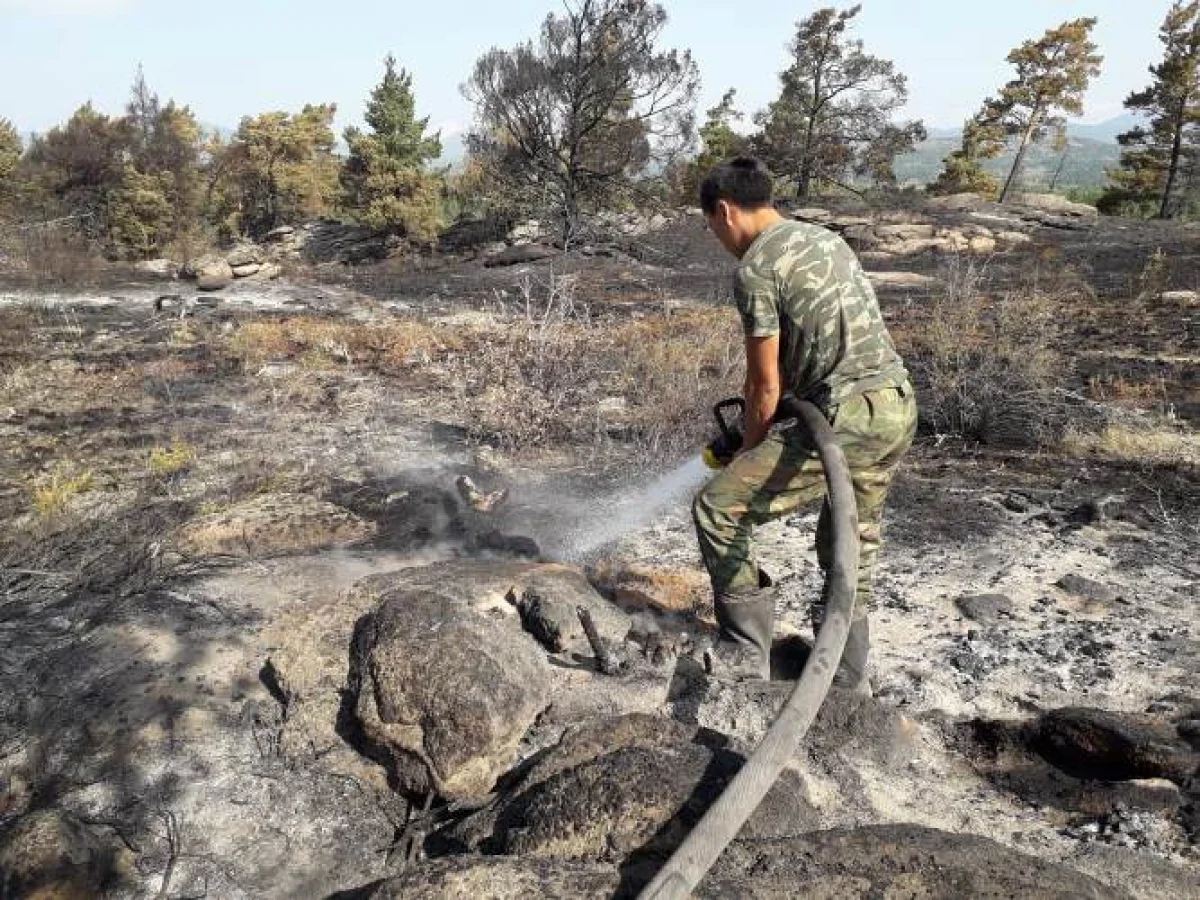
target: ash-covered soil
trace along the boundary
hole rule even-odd
[[[569,320],[654,340],[667,321],[728,302],[729,266],[695,217],[679,216],[659,231],[524,266],[497,268],[460,256],[317,270],[302,279],[199,296],[177,281],[48,294],[0,288],[0,860],[2,897],[53,887],[67,896],[188,897],[627,895],[638,888],[749,753],[787,692],[785,681],[753,694],[707,683],[690,658],[712,625],[682,489],[665,506],[630,514],[630,500],[682,462],[709,427],[702,410],[740,378],[711,359],[696,371],[691,407],[673,395],[653,431],[654,404],[605,357],[601,370],[555,369],[527,348],[546,323],[521,304],[541,284],[571,284]],[[802,882],[831,897],[921,889],[935,895],[1188,897],[1197,887],[1198,656],[1197,306],[1136,299],[1148,257],[1162,248],[1172,290],[1200,287],[1195,228],[1107,220],[1017,224],[1030,245],[973,259],[932,253],[870,258],[868,269],[929,276],[920,286],[881,281],[880,299],[902,345],[929,327],[933,295],[970,265],[990,297],[1039,282],[1054,301],[1060,389],[1102,422],[1171,436],[1156,451],[1109,442],[983,446],[932,430],[921,438],[893,491],[873,619],[873,700],[834,696],[776,792],[715,870],[703,896],[793,896]],[[761,530],[761,562],[782,587],[777,675],[796,674],[821,580],[811,548],[815,509]],[[490,373],[508,366],[563,404],[596,406],[555,432],[554,409],[521,419],[531,393],[505,398],[467,381],[486,355]],[[592,604],[600,627],[627,661],[621,675],[602,676],[565,605]],[[619,514],[629,529],[584,559],[571,550]],[[528,567],[543,547],[585,568],[595,590],[573,569]],[[983,220],[964,210],[922,210],[947,228]]]

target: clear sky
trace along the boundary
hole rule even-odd
[[[295,110],[307,102],[336,102],[341,126],[359,121],[365,96],[380,74],[382,57],[390,51],[413,75],[419,110],[451,134],[469,123],[472,111],[458,91],[480,53],[492,46],[508,47],[534,34],[547,12],[559,8],[557,0],[93,0],[0,0],[0,116],[12,119],[22,131],[46,130],[88,99],[110,114],[121,111],[137,64],[143,63],[149,84],[161,96],[190,105],[202,122],[234,128],[241,116],[276,109]],[[1066,19],[1088,15],[1100,18],[1094,37],[1107,61],[1088,95],[1084,121],[1100,121],[1120,114],[1123,97],[1148,82],[1147,67],[1161,55],[1156,33],[1171,0],[864,0],[857,32],[871,53],[893,59],[910,80],[909,115],[934,126],[956,126],[1009,76],[1004,57],[1011,48]],[[773,98],[795,22],[828,2],[805,0],[664,0],[671,19],[664,44],[691,48],[704,78],[700,109],[713,105],[727,87],[738,88],[740,107],[752,113]]]

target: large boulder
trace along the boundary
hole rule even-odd
[[[665,858],[679,844],[744,763],[743,756],[705,741],[697,729],[657,716],[634,715],[593,721],[569,730],[558,745],[537,759],[513,791],[456,827],[442,839],[457,850],[476,850],[509,855],[621,862],[632,855]],[[806,803],[797,774],[785,771],[741,832],[744,837],[758,839],[816,828],[816,816]]]
[[[435,589],[414,589],[398,580],[379,583],[381,604],[360,632],[353,652],[358,691],[355,713],[365,736],[389,759],[396,781],[407,791],[436,793],[451,798],[470,798],[488,794],[498,777],[514,764],[520,741],[549,703],[549,673],[545,656],[537,644],[519,628],[505,627],[503,610],[481,611],[461,596],[450,596]]]
[[[195,556],[225,555],[251,557],[267,554],[305,552],[324,548],[346,546],[368,541],[376,535],[376,526],[341,507],[306,494],[275,493],[262,495],[238,503],[224,510],[199,517],[184,524],[176,534],[175,545],[185,553]]]

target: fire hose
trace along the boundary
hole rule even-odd
[[[831,515],[833,554],[823,587],[824,622],[799,680],[757,749],[675,852],[639,896],[639,900],[685,900],[758,807],[805,736],[826,697],[844,649],[853,612],[859,554],[857,511],[848,466],[828,421],[814,404],[788,396],[780,404],[776,420],[797,419],[813,439],[825,475]]]

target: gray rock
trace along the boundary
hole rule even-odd
[[[909,825],[880,825],[811,833],[794,838],[733,843],[693,894],[699,900],[735,897],[797,897],[826,898],[919,897],[923,900],[960,900],[964,898],[1024,898],[1042,900],[1115,900],[1129,896],[1070,868],[1010,849],[990,839]]]
[[[632,716],[589,722],[569,732],[558,745],[539,759],[514,791],[455,828],[447,839],[452,846],[508,855],[619,862],[634,853],[664,858],[678,845],[745,762],[741,755],[700,742],[697,730],[654,716]],[[786,770],[742,831],[743,837],[761,839],[814,828],[817,821],[795,773]]]
[[[1200,763],[1200,755],[1180,737],[1174,727],[1153,717],[1081,707],[1068,707],[1044,713],[1032,728],[1029,740],[1030,749],[1057,768],[1077,778],[1113,781],[1136,779],[1164,778],[1180,782],[1194,773]]]
[[[907,223],[882,224],[875,226],[874,230],[877,237],[887,242],[899,242],[932,238],[935,233],[935,226],[931,223],[905,222]]]
[[[252,265],[260,265],[265,259],[262,249],[253,244],[240,244],[224,256],[226,261],[233,270]]]
[[[1114,602],[1119,596],[1119,592],[1110,586],[1090,578],[1073,573],[1069,573],[1061,577],[1055,582],[1056,586],[1069,593],[1087,600],[1104,603]]]
[[[245,278],[258,274],[262,267],[258,262],[251,262],[231,267],[232,273],[235,278]]]
[[[556,248],[535,243],[517,245],[485,257],[484,266],[488,268],[503,267],[539,261],[557,256],[561,252]]]
[[[355,642],[353,668],[358,678],[355,714],[367,738],[389,759],[394,776],[403,788],[416,792],[434,791],[455,799],[486,795],[499,776],[514,764],[521,740],[548,703],[550,673],[542,650],[513,620],[515,614],[477,608],[462,591],[410,586],[403,572],[373,579],[361,589],[377,591],[381,606],[362,626]]]
[[[195,280],[197,289],[203,291],[211,291],[220,290],[226,287],[232,282],[234,275],[231,267],[223,260],[216,260],[208,263],[196,270]]]
[[[1014,611],[1014,605],[1011,599],[1002,594],[986,594],[982,595],[967,595],[961,596],[954,601],[956,606],[963,616],[981,624],[994,625],[1007,618],[1011,618]]]
[[[518,606],[525,629],[549,651],[553,653],[560,653],[567,649],[572,635],[580,630],[581,626],[576,608],[560,598],[543,596],[535,591],[524,592],[519,601]]]
[[[589,900],[613,896],[623,879],[614,867],[597,864],[533,858],[457,856],[428,862],[376,887],[368,896],[372,900],[463,900],[467,898],[487,898],[491,900],[529,900],[534,897],[549,900]]]

